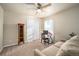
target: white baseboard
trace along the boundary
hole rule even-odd
[[[3,46],[3,48],[0,48],[0,54],[4,48],[7,47],[11,46],[18,45],[17,42],[16,44],[12,44],[8,45],[10,44]]]
[[[13,44],[8,44],[3,46],[3,48],[11,46],[18,45],[17,43]]]

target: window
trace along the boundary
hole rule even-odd
[[[48,30],[49,32],[53,34],[54,32],[54,24],[52,19],[46,19],[44,23],[44,30]]]
[[[44,30],[48,30],[48,33],[49,31],[52,35],[51,38],[52,36],[52,40],[50,38],[50,43],[51,43],[54,38],[55,40],[54,33],[54,23],[52,19],[46,19],[44,23]]]
[[[27,41],[30,42],[34,40],[39,39],[39,19],[32,16],[28,16],[27,19]]]

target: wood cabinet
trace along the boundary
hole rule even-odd
[[[18,45],[21,44],[25,43],[24,42],[24,24],[20,24],[19,22],[18,27]]]

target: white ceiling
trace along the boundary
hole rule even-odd
[[[36,14],[36,8],[34,4],[30,4],[20,3],[2,3],[4,4],[0,4],[3,8],[5,11],[10,11],[14,12],[25,15],[31,15],[29,16],[34,15],[36,15],[40,17],[44,17],[49,16],[52,14],[54,14],[60,11],[68,8],[74,6],[78,4],[69,3],[71,4],[67,3],[54,3],[50,6],[48,7],[43,9],[43,10],[40,14]]]

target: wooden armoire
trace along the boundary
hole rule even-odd
[[[18,45],[25,43],[24,42],[24,24],[19,23],[18,26]]]

